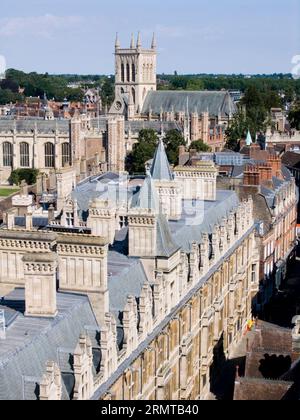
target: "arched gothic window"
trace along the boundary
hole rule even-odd
[[[127,64],[127,82],[130,82],[130,66],[131,65]]]
[[[71,163],[70,148],[70,144],[68,143],[63,143],[62,146],[62,167],[64,167],[69,164]]]
[[[29,144],[25,142],[21,142],[23,143],[20,143],[20,166],[28,168],[30,165],[29,148]]]
[[[8,142],[4,142],[3,145],[3,166],[6,167],[12,167],[13,165],[13,146],[12,144]]]
[[[45,144],[45,167],[48,168],[54,168],[55,164],[55,157],[54,150],[54,146],[53,144],[48,142],[48,143]]]
[[[132,64],[132,81],[135,82],[136,80],[136,73],[135,64]]]
[[[125,82],[125,67],[123,63],[121,65],[121,81],[124,82]]]
[[[132,88],[132,96],[134,104],[136,103],[136,95],[135,90],[136,89]]]

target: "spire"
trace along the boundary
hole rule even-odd
[[[157,192],[152,179],[150,175],[148,174],[145,179],[143,185],[140,190],[137,197],[136,201],[133,205],[132,207],[137,209],[148,210],[156,212],[158,215],[159,211],[159,200]]]
[[[252,138],[249,129],[247,135],[246,140],[246,144],[247,146],[251,146],[252,142]]]
[[[155,154],[153,162],[151,169],[151,175],[154,180],[165,181],[173,181],[173,177],[168,160],[166,153],[164,144],[162,140],[160,140],[157,148]]]
[[[141,40],[141,36],[140,32],[138,32],[137,43],[137,48],[141,48],[142,47]]]
[[[120,43],[118,33],[116,33],[115,50],[116,49],[120,49]]]
[[[154,32],[153,34],[152,42],[151,46],[151,49],[155,50],[157,47],[156,36]]]
[[[130,48],[133,49],[135,48],[135,44],[134,35],[132,32],[131,39]]]

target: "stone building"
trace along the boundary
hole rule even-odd
[[[61,214],[50,209],[38,217],[30,213],[18,217],[10,213],[0,230],[0,284],[2,323],[0,347],[0,399],[36,399],[175,400],[206,399],[210,397],[210,371],[216,349],[223,345],[226,356],[240,339],[251,316],[252,302],[258,290],[259,278],[259,257],[256,242],[252,198],[239,201],[235,192],[215,190],[215,197],[197,197],[197,188],[192,190],[195,195],[185,199],[183,193],[181,212],[176,201],[176,193],[182,189],[176,175],[170,171],[163,147],[160,143],[149,175],[143,180],[130,180],[129,185],[116,174],[110,173],[81,182],[66,198]],[[205,168],[201,168],[201,176],[195,176],[201,186]],[[207,170],[210,180],[212,170],[208,166]]]
[[[115,46],[115,100],[110,110],[111,115],[124,115],[128,121],[139,121],[139,120],[160,122],[159,127],[166,122],[177,123],[188,143],[201,139],[215,151],[223,150],[225,143],[225,131],[230,121],[237,110],[236,106],[229,92],[225,91],[214,92],[208,91],[157,91],[156,69],[157,65],[157,43],[154,35],[150,49],[143,49],[140,33],[136,43],[133,36],[129,48],[121,48],[120,42],[117,35]]]
[[[244,147],[241,151],[245,158],[242,165],[231,165],[219,166],[219,173],[223,174],[218,178],[219,187],[234,189],[241,199],[252,195],[254,210],[254,216],[259,225],[257,238],[260,244],[260,291],[257,297],[257,311],[263,311],[264,306],[269,300],[275,290],[279,288],[286,275],[287,264],[294,255],[296,240],[297,210],[297,193],[295,180],[290,171],[282,164],[281,158],[271,146],[267,150],[263,150],[255,143],[248,147]]]
[[[31,119],[20,120],[0,119],[0,184],[7,183],[12,170],[20,168],[33,168],[48,174],[54,169],[58,171],[71,164],[76,170],[77,176],[87,177],[94,165],[97,173],[101,170],[108,170],[120,171],[124,170],[125,152],[125,130],[123,117],[101,117],[94,119],[84,115],[75,114],[71,120],[53,120]]]

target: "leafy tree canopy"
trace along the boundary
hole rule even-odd
[[[145,163],[149,160],[153,158],[158,142],[158,136],[155,130],[149,129],[144,129],[140,131],[138,141],[136,144],[134,144],[132,152],[128,155],[126,164],[126,168],[129,173],[145,173]]]
[[[35,169],[23,168],[25,169],[19,169],[12,171],[10,178],[11,183],[19,186],[24,179],[28,185],[33,185],[37,182],[36,181],[39,171]]]
[[[174,129],[167,132],[165,138],[164,137],[164,142],[166,149],[167,156],[170,163],[174,165],[178,164],[179,154],[179,146],[184,145],[186,145],[186,143],[183,136],[178,130]]]
[[[189,148],[189,150],[196,150],[198,152],[207,152],[211,151],[211,148],[205,143],[201,140],[197,140],[192,142]]]
[[[293,107],[290,112],[289,115],[289,120],[292,128],[295,129],[300,130],[300,101],[298,101]]]

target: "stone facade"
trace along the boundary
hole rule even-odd
[[[123,400],[206,399],[210,397],[210,372],[216,347],[222,342],[226,356],[243,336],[248,320],[252,318],[252,303],[259,288],[259,256],[256,240],[252,198],[246,197],[240,201],[234,192],[216,191],[216,169],[213,163],[206,162],[203,167],[177,168],[172,172],[166,158],[164,147],[160,143],[150,172],[137,189],[132,181],[126,194],[130,200],[125,207],[111,197],[99,191],[96,200],[93,189],[89,200],[90,179],[78,185],[62,204],[62,213],[53,220],[53,208],[49,209],[45,222],[29,213],[21,221],[12,215],[0,231],[0,289],[25,288],[25,308],[24,329],[35,318],[48,315],[53,322],[44,326],[58,338],[46,344],[53,349],[63,330],[70,348],[63,347],[63,339],[49,356],[38,352],[39,360],[34,383],[39,385],[41,399],[119,399]],[[166,200],[162,188],[171,196],[176,189],[182,192],[182,209],[173,213],[172,200]],[[196,187],[187,195],[180,181],[186,177],[186,171],[194,176]],[[187,202],[202,203],[202,213],[190,215],[184,211]],[[14,324],[5,332],[10,343],[14,343]],[[69,338],[74,328],[79,331],[81,319],[85,322],[84,330]],[[21,360],[26,348],[15,341]],[[24,364],[20,368],[25,376],[30,376]],[[33,389],[31,378],[25,389]],[[5,370],[0,369],[0,374],[6,381]],[[36,336],[31,344],[37,343],[41,336]],[[82,219],[87,206],[87,221]],[[120,213],[124,219],[123,226],[119,222]],[[0,393],[5,393],[7,388],[0,387]],[[77,318],[70,317],[71,309]],[[72,306],[66,311],[69,300]],[[107,174],[110,181],[115,177]],[[11,363],[20,363],[15,358]],[[59,312],[55,318],[55,307]]]
[[[199,161],[196,166],[179,166],[174,169],[175,179],[180,186],[181,184],[181,189],[183,192],[183,198],[187,200],[210,200],[214,201],[216,198],[216,182],[218,171],[213,162]]]
[[[33,168],[49,175],[52,170],[59,172],[70,165],[76,169],[77,179],[83,179],[94,171],[98,173],[102,170],[124,171],[125,151],[125,136],[124,117],[100,117],[96,119],[75,113],[74,117],[70,120],[43,120],[39,119],[33,120],[0,120],[0,183],[7,183],[12,171],[19,168]]]
[[[119,40],[117,35],[115,47],[115,76],[116,80],[115,85],[115,101],[111,109],[111,113],[124,113],[124,99],[126,97],[128,117],[130,119],[134,119],[141,113],[144,101],[148,92],[156,90],[156,42],[154,36],[150,49],[143,49],[139,33],[136,44],[133,36],[131,41],[130,48],[124,49],[121,48]]]

